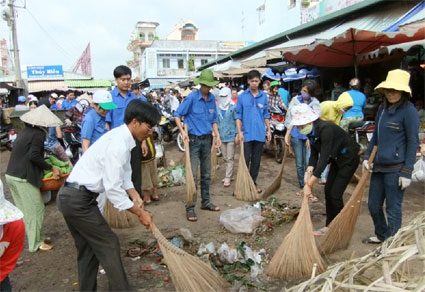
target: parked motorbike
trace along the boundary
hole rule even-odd
[[[270,126],[272,138],[270,142],[265,142],[265,150],[273,153],[276,161],[281,164],[283,156],[285,149],[285,144],[284,139],[286,132],[286,128],[284,124],[285,118],[285,113],[278,107],[276,106],[270,109],[271,118],[270,119]]]
[[[183,144],[184,143],[179,143],[178,137],[179,133],[179,131],[175,121],[175,119],[172,114],[167,108],[160,104],[157,104],[157,107],[162,116],[160,121],[158,125],[159,125],[162,141],[166,142],[170,142],[174,140],[176,140],[178,146],[181,151],[184,151]]]
[[[157,161],[159,166],[167,167],[165,151],[165,149],[162,143],[161,131],[159,126],[155,126],[153,129],[153,141],[156,153],[155,158]]]
[[[10,152],[12,149],[12,145],[14,141],[15,139],[16,141],[16,132],[13,128],[12,125],[4,124],[3,121],[3,110],[0,109],[0,147],[1,149],[5,148],[9,150]]]
[[[363,154],[366,150],[371,139],[374,131],[375,126],[375,122],[373,121],[358,121],[350,123],[349,127],[349,131],[352,136],[355,140],[360,146],[360,154]]]
[[[74,123],[73,122],[70,126],[66,125],[62,126],[65,148],[67,154],[70,158],[73,165],[77,162],[82,153],[81,134],[81,125]]]

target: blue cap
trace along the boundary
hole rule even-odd
[[[23,103],[25,103],[27,99],[25,96],[19,96],[18,98],[18,102]]]

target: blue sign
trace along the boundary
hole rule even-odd
[[[27,66],[27,75],[28,79],[42,79],[47,78],[45,79],[59,78],[63,79],[64,76],[63,71],[62,65],[52,65],[48,66]]]

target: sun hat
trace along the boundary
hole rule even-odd
[[[36,97],[32,95],[27,96],[29,97],[29,102],[34,102],[32,101],[38,102],[38,101],[37,97]]]
[[[110,92],[106,90],[97,90],[93,95],[93,102],[99,104],[101,108],[105,110],[109,110],[116,109],[117,107],[113,101],[112,96]]]
[[[58,95],[55,93],[51,93],[50,96],[51,97],[55,99],[58,99]]]
[[[16,207],[11,203],[5,199],[5,197],[3,189],[3,184],[1,180],[0,181],[0,225],[2,225],[19,220],[23,218],[23,213]]]
[[[45,127],[53,127],[60,126],[63,124],[61,120],[54,114],[44,105],[42,105],[22,115],[20,118],[23,122],[36,126]]]
[[[59,99],[63,98],[64,100],[65,96],[61,94],[60,96],[59,94]]]
[[[220,82],[217,80],[215,80],[213,72],[209,69],[204,69],[198,78],[194,79],[194,83],[198,85],[198,84],[202,84],[207,86],[210,87],[215,86]]]
[[[291,111],[292,118],[291,125],[296,126],[305,125],[314,121],[318,119],[320,117],[319,116],[311,107],[304,103],[301,104],[297,105],[296,105]]]
[[[377,90],[381,93],[383,94],[384,93],[384,89],[394,89],[399,91],[403,91],[407,93],[411,96],[411,90],[409,86],[410,74],[406,71],[398,69],[394,70],[389,71],[386,80],[382,82],[377,86],[374,88]]]
[[[26,102],[27,98],[24,96],[19,96],[18,98],[18,102],[22,103]]]

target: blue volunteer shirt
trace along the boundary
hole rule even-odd
[[[73,99],[70,103],[68,99],[66,99],[62,102],[62,106],[61,109],[64,110],[68,110],[76,106],[77,103],[78,105],[78,101],[75,99]]]
[[[140,98],[130,91],[127,92],[127,96],[124,98],[119,92],[117,87],[114,88],[114,89],[110,91],[111,95],[112,95],[113,101],[117,107],[116,109],[109,111],[107,115],[106,116],[106,122],[110,123],[110,129],[112,129],[121,126],[124,122],[124,116],[125,110],[130,101]],[[140,99],[143,101],[147,101],[146,98],[141,96]]]
[[[82,143],[82,139],[89,139],[90,141],[90,146],[97,140],[105,133],[107,132],[107,129],[105,123],[105,117],[103,117],[97,113],[95,109],[91,109],[85,116],[82,123],[81,136],[81,141]]]
[[[188,125],[188,132],[189,134],[198,136],[207,135],[212,133],[212,124],[217,123],[217,112],[215,98],[213,94],[209,93],[207,100],[205,101],[200,90],[198,90],[193,92],[186,97],[183,102],[177,109],[173,115],[180,118],[184,117],[184,123]]]
[[[50,110],[53,111],[59,110],[59,108],[56,103],[54,105],[53,103],[50,107]]]
[[[244,137],[244,141],[247,142],[254,141],[265,142],[266,134],[265,119],[269,119],[270,115],[268,109],[268,102],[267,95],[263,91],[259,90],[258,96],[254,97],[249,89],[247,89],[240,95],[239,95],[236,107],[236,112],[235,119],[238,119],[242,121],[242,129]]]
[[[348,112],[343,115],[343,118],[354,117],[363,117],[363,110],[366,105],[366,97],[361,91],[353,89],[350,90],[346,92],[348,92],[348,93],[351,97],[353,101],[353,105],[351,109],[347,111]]]
[[[290,98],[290,95],[288,91],[284,88],[279,88],[278,90],[278,94],[281,98],[286,107],[288,107],[289,102]]]

